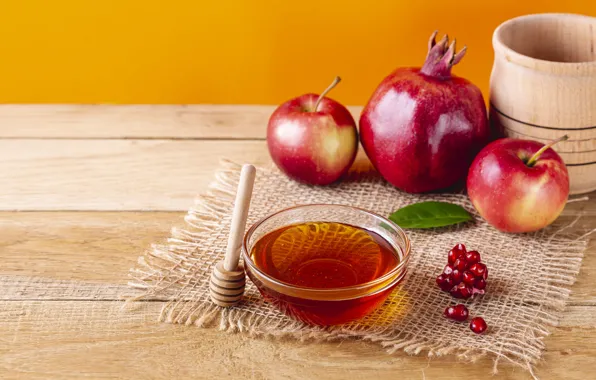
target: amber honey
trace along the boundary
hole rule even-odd
[[[313,288],[333,288],[354,286],[371,281],[385,274],[397,265],[398,259],[395,250],[386,240],[374,232],[341,223],[314,222],[284,227],[269,233],[257,241],[251,253],[252,258],[257,267],[275,279],[295,286]]]
[[[249,271],[249,275],[259,288],[266,299],[294,317],[313,324],[326,325],[341,323],[362,317],[383,302],[396,283],[367,287],[371,283],[392,271],[399,263],[399,256],[396,250],[390,243],[377,233],[347,224],[331,222],[310,222],[278,228],[264,235],[255,243],[250,253],[251,260],[259,270],[282,284],[279,288],[265,285]],[[304,294],[311,290],[329,290],[330,294],[317,295],[318,300]],[[334,299],[332,289],[356,289],[341,293],[341,297]]]

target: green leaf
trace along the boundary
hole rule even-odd
[[[428,201],[409,205],[398,210],[391,214],[388,218],[403,228],[428,228],[441,227],[468,221],[472,219],[472,215],[459,205],[444,202]]]

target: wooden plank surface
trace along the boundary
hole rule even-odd
[[[186,211],[193,203],[195,196],[204,191],[212,180],[222,158],[241,163],[251,163],[255,165],[267,165],[271,163],[265,141],[217,140],[102,140],[42,139],[37,140],[19,139],[0,139],[0,175],[1,181],[0,210],[115,210],[124,211],[137,210]],[[359,149],[358,161],[366,160],[363,149]]]
[[[489,358],[482,359],[472,365],[463,364],[451,355],[430,359],[424,356],[387,355],[379,346],[350,340],[317,344],[254,338],[238,334],[232,336],[214,329],[202,329],[156,323],[152,316],[160,310],[161,305],[153,302],[141,302],[134,311],[123,310],[120,302],[77,302],[69,301],[47,302],[34,301],[8,302],[0,302],[0,379],[76,379],[83,374],[87,377],[113,379],[211,379],[215,378],[254,379],[417,379],[530,379],[528,372],[503,364],[497,377],[491,377],[492,362]],[[537,371],[537,375],[544,379],[586,380],[586,375],[595,372],[596,338],[583,328],[563,327],[548,338],[544,361]]]
[[[0,105],[0,138],[36,138],[133,139],[265,139],[268,120],[275,107],[271,106],[214,105],[188,105],[166,106],[144,105],[116,106],[104,105]],[[352,105],[349,109],[357,120],[362,107]]]
[[[0,212],[0,231],[1,273],[12,275],[103,283],[125,283],[127,271],[134,265],[138,257],[154,243],[160,242],[168,237],[173,226],[183,226],[185,213],[175,212]]]
[[[386,355],[378,346],[359,342],[315,344],[231,336],[216,330],[158,324],[154,319],[164,303],[159,300],[138,303],[136,312],[123,311],[120,296],[134,291],[126,286],[128,271],[140,254],[153,243],[165,240],[173,226],[182,226],[184,213],[212,178],[220,158],[263,164],[270,163],[264,140],[266,123],[273,106],[44,106],[0,105],[0,276],[0,379],[138,378],[203,378],[306,379],[327,378],[432,379],[491,378],[492,360],[483,359],[473,365],[464,365],[452,356],[430,359],[424,356]],[[588,379],[596,370],[596,243],[591,243],[560,327],[545,340],[547,349],[536,374],[543,379]],[[561,217],[570,221],[582,215],[571,231],[585,231],[596,227],[596,192],[587,201],[570,203]],[[529,379],[527,372],[502,362],[496,379]],[[356,118],[360,107],[351,108]]]
[[[269,106],[205,106],[201,105],[164,107],[147,105],[114,107],[106,105],[91,106],[77,105],[0,105],[0,125],[6,126],[0,129],[0,138],[75,138],[96,139],[157,138],[162,139],[227,138],[261,139],[265,138],[267,119],[275,107]]]
[[[248,162],[258,165],[269,163],[269,156],[264,141],[211,141],[131,140],[0,140],[0,177],[2,181],[0,196],[0,210],[172,210],[185,211],[191,206],[196,195],[205,190],[211,180],[222,156],[238,162]]]

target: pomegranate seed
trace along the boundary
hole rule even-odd
[[[486,265],[482,263],[476,263],[471,266],[470,266],[469,270],[472,274],[478,278],[486,279],[488,274],[488,271]]]
[[[472,294],[472,288],[469,286],[462,282],[452,288],[450,292],[453,297],[466,299],[469,298]]]
[[[450,250],[448,254],[448,262],[449,264],[453,264],[455,261],[460,255],[458,252],[459,251],[451,250]]]
[[[457,284],[461,282],[463,277],[462,272],[457,269],[454,269],[451,274],[450,276],[454,284]]]
[[[454,286],[450,277],[444,274],[442,274],[437,277],[436,281],[440,288],[444,291],[448,291]]]
[[[453,265],[453,267],[461,272],[465,270],[467,266],[467,264],[465,260],[465,258],[461,257],[457,259],[456,260]]]
[[[459,243],[459,244],[452,248],[452,251],[454,251],[456,255],[456,258],[460,256],[461,255],[466,253],[466,248],[464,244]]]
[[[463,299],[469,298],[472,294],[473,292],[473,288],[464,284],[465,283],[460,283],[459,288],[460,286],[460,288],[459,292]]]
[[[483,318],[479,317],[476,317],[471,320],[470,324],[470,328],[474,333],[478,334],[482,334],[487,329],[487,325]]]
[[[450,275],[453,271],[454,267],[448,264],[444,267],[443,274],[448,275]]]
[[[484,290],[486,286],[486,281],[483,279],[477,279],[474,283],[474,287],[480,290]]]
[[[465,256],[467,262],[470,266],[481,261],[480,254],[476,251],[468,251],[470,252],[466,252]]]
[[[474,285],[475,283],[476,278],[475,277],[472,273],[468,271],[464,271],[463,274],[463,282],[469,285]]]
[[[450,306],[445,309],[444,314],[445,317],[458,321],[465,321],[468,317],[469,313],[467,308],[464,304],[459,304],[455,306]]]

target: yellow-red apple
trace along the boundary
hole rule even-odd
[[[569,180],[567,168],[559,155],[550,147],[559,141],[566,140],[567,135],[546,145],[536,141],[506,138],[494,141],[485,147],[475,158],[469,170],[467,181],[467,189],[469,197],[479,214],[490,224],[501,231],[516,233],[536,231],[554,222],[565,206],[569,193]]]
[[[315,185],[325,185],[335,182],[347,172],[355,159],[358,147],[358,134],[356,124],[351,114],[342,104],[324,96],[341,80],[337,76],[332,84],[320,95],[312,94],[306,94],[290,100],[282,104],[274,111],[269,120],[267,132],[267,141],[269,152],[274,162],[280,170],[290,177],[298,181]]]

